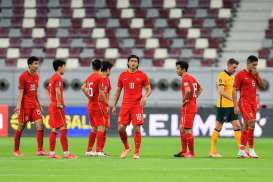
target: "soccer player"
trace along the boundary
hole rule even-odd
[[[236,74],[235,79],[233,93],[234,110],[236,114],[241,113],[244,121],[243,126],[241,138],[241,144],[238,156],[244,158],[248,157],[254,158],[258,158],[258,156],[255,152],[254,147],[254,132],[256,120],[256,111],[257,107],[256,98],[256,91],[257,85],[262,88],[264,88],[265,84],[263,80],[260,76],[257,70],[258,60],[259,59],[255,56],[252,55],[247,58],[247,67]],[[249,153],[246,152],[246,148],[247,142],[249,145]],[[240,98],[238,102],[237,95],[238,91],[240,94]]]
[[[143,109],[147,101],[147,100],[151,93],[151,88],[149,80],[146,74],[138,69],[139,65],[139,57],[135,55],[128,56],[128,70],[122,72],[119,77],[118,82],[117,89],[115,93],[114,100],[113,108],[112,109],[112,113],[115,114],[117,105],[122,89],[124,89],[123,97],[123,101],[121,107],[118,119],[118,127],[119,135],[124,146],[124,149],[120,156],[121,158],[125,158],[129,155],[130,148],[126,131],[126,127],[132,123],[134,130],[134,137],[135,149],[133,159],[139,159],[140,148],[141,144],[141,127],[144,122],[143,113]],[[142,93],[142,89],[144,88],[146,93],[143,97]]]
[[[49,110],[49,123],[51,128],[51,132],[49,138],[49,158],[60,158],[59,156],[55,154],[55,147],[56,143],[57,131],[60,130],[60,140],[64,155],[64,158],[71,159],[77,158],[77,156],[69,152],[68,147],[67,130],[65,114],[64,109],[64,99],[63,94],[64,90],[62,76],[64,75],[65,67],[65,62],[62,60],[56,60],[54,61],[53,62],[53,67],[55,71],[55,73],[50,79],[48,84],[47,91],[49,98],[50,102],[48,112]]]
[[[231,59],[228,60],[227,65],[227,69],[223,71],[218,74],[217,83],[218,94],[217,107],[217,113],[215,129],[214,130],[211,137],[211,147],[209,156],[212,157],[223,157],[218,153],[216,145],[219,137],[220,132],[225,121],[226,122],[231,122],[234,132],[234,136],[236,140],[238,147],[240,147],[241,129],[240,123],[238,119],[238,115],[234,113],[234,106],[232,98],[232,94],[234,81],[234,77],[233,74],[235,73],[239,63],[237,60],[231,58]]]
[[[197,98],[201,93],[202,91],[202,87],[194,77],[188,73],[188,68],[189,66],[187,62],[182,61],[178,61],[176,64],[176,72],[178,76],[182,77],[182,83],[181,87],[183,100],[182,103],[181,115],[180,128],[180,139],[182,148],[181,152],[178,153],[173,156],[175,157],[179,157],[194,158],[195,155],[194,150],[194,138],[192,133],[193,123],[194,125],[194,120],[197,110],[197,101],[196,103]],[[187,147],[189,150],[189,152],[187,152]]]
[[[83,85],[82,86],[82,90],[83,92],[89,100],[88,105],[88,113],[89,117],[90,125],[92,128],[89,135],[89,139],[87,149],[86,156],[94,156],[103,157],[107,156],[103,153],[104,138],[105,132],[105,124],[106,122],[104,117],[103,110],[101,103],[99,102],[100,96],[105,105],[109,105],[108,102],[107,98],[104,91],[101,87],[102,80],[103,78],[100,72],[101,70],[101,61],[99,60],[94,60],[92,63],[93,73],[90,74]],[[96,147],[96,152],[92,151],[95,140],[97,140]]]
[[[111,71],[113,65],[110,62],[104,61],[103,60],[101,70],[102,80],[100,86],[103,91],[104,91],[106,98],[106,99],[109,104],[110,97],[111,87],[111,83],[109,78]],[[105,129],[103,141],[102,147],[102,151],[104,151],[104,147],[106,142],[107,135],[107,131],[110,127],[110,114],[109,110],[110,110],[109,106],[110,105],[105,103],[104,99],[100,95],[100,105],[101,105],[104,117],[105,125]]]
[[[18,127],[15,133],[14,140],[14,156],[20,157],[22,154],[20,151],[20,141],[21,135],[24,129],[27,122],[35,122],[37,131],[37,136],[36,134],[38,148],[37,151],[37,155],[40,156],[47,155],[43,150],[43,127],[42,112],[41,114],[42,108],[38,97],[38,93],[39,77],[37,72],[39,65],[39,58],[31,56],[27,61],[28,66],[28,70],[24,71],[19,78],[19,94],[17,99],[16,110],[18,117]]]

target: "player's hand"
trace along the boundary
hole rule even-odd
[[[235,114],[239,114],[240,112],[239,106],[237,105],[235,106],[234,107],[234,112]]]
[[[146,105],[147,101],[148,98],[144,96],[144,98],[143,96],[140,102],[141,105],[144,106]]]
[[[63,109],[64,108],[62,104],[58,104],[57,106],[59,109]]]
[[[116,115],[116,106],[113,106],[112,110],[112,114]]]
[[[188,98],[187,100],[183,100],[183,106],[187,104],[189,102]]]
[[[21,109],[21,106],[16,106],[15,110],[13,111],[18,114],[19,114]]]

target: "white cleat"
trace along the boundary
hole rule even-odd
[[[140,159],[140,158],[139,154],[134,154],[133,159],[137,159],[136,160]]]
[[[90,157],[94,157],[97,156],[97,153],[92,151],[88,152],[86,152],[85,155]]]
[[[237,155],[238,158],[248,158],[248,155],[245,150],[239,150],[238,154]]]
[[[96,153],[97,155],[95,156],[100,157],[107,157],[107,155],[106,155],[102,152],[98,152]]]
[[[259,158],[259,156],[255,153],[254,149],[250,149],[249,152],[249,157],[252,158]]]

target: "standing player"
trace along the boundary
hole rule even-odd
[[[182,97],[183,97],[181,114],[180,129],[180,139],[182,147],[182,151],[174,155],[174,157],[179,157],[194,158],[195,155],[194,150],[194,138],[192,134],[192,129],[194,121],[195,116],[197,111],[197,104],[196,100],[199,95],[200,95],[202,91],[202,87],[201,86],[195,78],[187,72],[189,66],[187,62],[182,61],[178,61],[176,64],[176,71],[177,75],[182,77]],[[187,151],[187,146],[189,150],[189,152],[187,152]]]
[[[53,67],[55,71],[55,74],[50,78],[47,89],[50,102],[49,107],[49,116],[50,118],[49,123],[51,128],[51,132],[49,138],[49,146],[50,150],[49,154],[49,158],[58,158],[60,157],[55,154],[55,149],[57,133],[57,130],[60,130],[60,140],[61,144],[64,154],[64,158],[70,159],[77,158],[77,156],[73,154],[70,153],[68,149],[67,131],[66,120],[64,110],[64,103],[63,90],[64,92],[62,77],[60,76],[64,75],[65,63],[64,61],[60,60],[55,60],[53,63]]]
[[[233,94],[234,110],[237,115],[241,111],[244,120],[242,133],[241,138],[241,144],[238,156],[244,158],[248,157],[247,151],[245,151],[247,143],[249,144],[249,157],[254,158],[258,158],[258,156],[254,150],[254,132],[256,120],[256,111],[257,107],[256,98],[256,91],[257,85],[262,88],[264,88],[265,84],[257,71],[258,57],[252,55],[247,58],[247,67],[236,74],[235,79]],[[237,101],[237,92],[240,92],[240,97],[239,101]]]
[[[105,61],[102,62],[101,73],[102,77],[101,86],[100,86],[101,88],[104,92],[106,97],[107,103],[109,103],[110,97],[110,92],[112,88],[111,87],[111,83],[109,78],[111,71],[113,65],[109,62]],[[110,116],[109,109],[110,109],[108,104],[106,104],[102,96],[100,96],[100,105],[101,105],[104,117],[105,125],[105,129],[103,141],[102,147],[102,151],[104,151],[104,147],[106,142],[107,132],[107,131],[110,127]]]
[[[217,81],[218,94],[217,109],[217,115],[215,128],[212,134],[211,139],[211,147],[209,156],[212,157],[223,157],[217,152],[217,148],[216,146],[218,138],[224,122],[231,122],[234,132],[234,136],[236,140],[238,147],[240,147],[240,140],[241,136],[240,123],[238,119],[238,115],[234,113],[234,106],[232,98],[232,94],[234,81],[234,77],[233,74],[235,73],[239,63],[237,60],[233,59],[229,59],[227,63],[227,69],[219,73]]]
[[[39,58],[31,56],[27,61],[28,66],[28,70],[22,73],[19,78],[19,94],[17,100],[16,111],[18,115],[18,121],[19,119],[18,128],[15,133],[14,140],[14,156],[22,156],[20,149],[20,141],[21,135],[24,129],[27,122],[35,122],[37,131],[37,135],[36,135],[38,147],[37,154],[39,156],[45,155],[45,152],[43,150],[43,123],[41,111],[41,106],[40,102],[38,98],[38,93],[39,77],[37,72],[39,65]]]
[[[103,90],[101,89],[102,77],[100,73],[101,67],[101,61],[99,60],[94,60],[92,63],[93,73],[89,75],[85,82],[82,86],[82,90],[83,92],[89,100],[88,105],[88,113],[89,117],[90,125],[92,128],[91,132],[90,130],[88,145],[87,149],[86,156],[96,156],[103,157],[107,156],[103,153],[104,138],[105,130],[105,124],[106,122],[104,117],[102,105],[100,104],[99,100],[100,96],[105,105],[109,105],[105,94]],[[96,152],[93,152],[92,149],[96,139],[97,139],[96,148]]]
[[[141,144],[141,127],[144,122],[143,113],[143,109],[147,101],[147,100],[151,93],[151,88],[149,80],[146,74],[138,69],[139,65],[139,59],[136,55],[132,55],[128,57],[128,70],[121,73],[119,77],[118,82],[117,89],[114,98],[114,104],[112,110],[113,114],[117,113],[116,112],[116,108],[122,89],[124,89],[123,100],[120,111],[118,121],[118,129],[121,140],[124,146],[124,149],[120,157],[122,158],[126,158],[130,150],[130,147],[128,143],[128,139],[126,131],[126,127],[132,122],[134,130],[134,142],[135,144],[134,159],[139,159],[140,148]],[[142,96],[142,89],[144,88],[146,92],[144,96]]]

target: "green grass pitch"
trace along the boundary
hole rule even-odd
[[[254,181],[265,182],[272,182],[273,178],[273,139],[256,139],[256,152],[260,155],[260,159],[237,159],[236,156],[237,151],[234,139],[219,139],[218,146],[220,152],[224,157],[220,159],[214,159],[208,158],[209,146],[209,138],[196,138],[195,143],[196,155],[196,159],[173,158],[172,155],[180,150],[179,138],[152,138],[144,137],[142,145],[141,160],[136,160],[132,159],[132,152],[127,159],[120,159],[119,155],[122,148],[119,138],[110,138],[108,139],[105,151],[111,155],[111,157],[103,158],[93,158],[84,156],[87,142],[87,138],[69,138],[70,152],[80,155],[78,159],[71,160],[61,159],[49,159],[46,157],[39,157],[35,156],[36,144],[35,138],[29,138],[23,137],[21,143],[21,147],[24,157],[18,158],[12,156],[13,138],[0,138],[0,181],[3,182],[33,182],[50,182],[54,181],[71,182],[151,182],[172,182],[181,181],[188,182],[192,181],[201,182],[206,181],[210,182],[217,181],[226,182],[245,181],[250,182]],[[59,140],[57,146],[57,153],[62,154],[60,147]],[[45,146],[48,147],[47,138],[45,138]],[[131,147],[134,142],[130,139]]]

